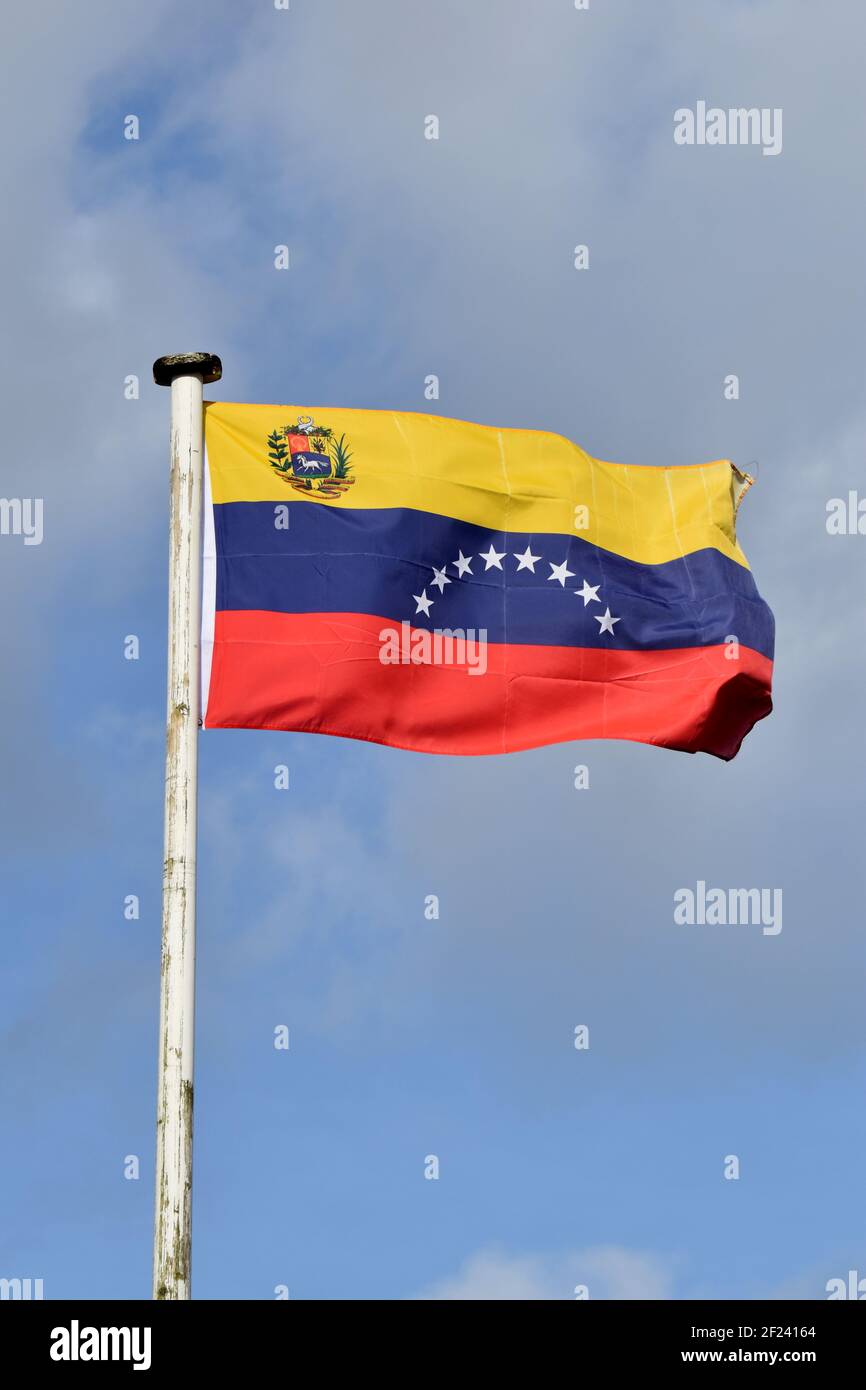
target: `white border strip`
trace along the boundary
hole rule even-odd
[[[202,726],[207,728],[207,712],[214,640],[215,618],[216,558],[214,517],[209,466],[206,444],[204,454],[203,521],[201,632],[200,659],[201,687],[201,708]]]

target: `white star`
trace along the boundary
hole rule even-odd
[[[425,588],[420,596],[412,594],[416,602],[416,615],[423,611],[428,618],[430,615],[429,611],[433,601],[427,597]]]
[[[583,598],[584,604],[585,608],[590,601],[601,602],[598,598],[598,590],[600,586],[590,586],[586,580],[584,580],[582,589],[575,590],[575,594]]]
[[[548,576],[548,580],[557,580],[564,588],[567,577],[574,577],[574,572],[567,571],[567,560],[558,565],[551,564],[551,574]]]
[[[471,574],[470,562],[473,557],[464,557],[461,549],[459,553],[459,558],[453,562],[458,571],[458,575],[462,577],[465,571]]]
[[[492,541],[488,553],[480,553],[479,557],[485,561],[485,572],[493,567],[502,570],[502,566],[501,562],[505,557],[505,552],[499,553],[495,552]]]
[[[431,585],[439,588],[440,593],[444,593],[444,586],[452,581],[445,573],[444,567],[442,570],[433,567],[434,578],[431,582]]]
[[[514,552],[514,558],[519,559],[518,572],[523,569],[528,569],[534,574],[534,569],[535,563],[542,558],[532,554],[528,544],[526,550],[522,555]]]
[[[607,632],[614,636],[614,624],[618,623],[622,619],[619,617],[612,617],[608,606],[603,616],[594,615],[596,621],[600,622],[600,635]]]

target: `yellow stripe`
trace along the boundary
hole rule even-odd
[[[205,431],[214,503],[253,501],[290,502],[347,509],[407,508],[436,513],[504,532],[575,534],[604,549],[642,563],[661,563],[711,546],[747,568],[747,562],[735,539],[735,471],[726,459],[693,467],[634,467],[595,460],[564,437],[540,431],[495,428],[423,414],[312,407],[251,405],[219,402],[205,406]],[[334,496],[300,492],[272,468],[268,455],[268,435],[297,423],[300,414],[327,428],[351,450],[351,484]],[[581,525],[581,507],[588,511],[587,525]]]

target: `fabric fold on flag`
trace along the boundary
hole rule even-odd
[[[432,753],[487,754],[576,739],[618,737],[731,759],[754,723],[770,712],[774,626],[736,537],[736,509],[751,480],[726,460],[688,467],[629,466],[598,461],[563,437],[538,431],[499,429],[422,414],[218,403],[205,406],[205,550],[202,619],[204,727],[249,727],[328,733]]]

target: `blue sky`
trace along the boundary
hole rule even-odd
[[[865,1268],[862,839],[863,537],[826,534],[826,502],[861,484],[865,456],[860,82],[866,21],[854,1],[731,3],[494,3],[292,0],[292,6],[90,2],[17,9],[11,27],[2,137],[9,184],[3,496],[44,497],[44,544],[0,536],[5,672],[1,693],[3,881],[0,1276],[43,1278],[46,1297],[148,1297],[150,1281],[162,833],[168,393],[149,385],[153,358],[190,347],[220,353],[225,374],[211,398],[417,410],[562,432],[599,457],[646,464],[758,460],[761,480],[743,505],[739,536],[777,620],[776,708],[731,763],[603,741],[480,760],[436,759],[328,738],[214,730],[202,737],[193,1295],[267,1299],[284,1283],[294,1298],[568,1298],[579,1282],[595,1297],[822,1297],[827,1279]],[[673,111],[698,102],[784,108],[784,151],[674,146]],[[673,892],[696,883],[783,889],[784,930],[674,926]],[[576,243],[590,246],[590,270],[572,269]],[[124,921],[123,899],[140,895],[141,920]],[[278,243],[290,245],[291,271],[272,268]],[[292,1030],[288,1054],[272,1047],[277,1024]],[[140,116],[140,141],[122,139],[127,114]],[[740,375],[740,400],[723,398],[726,373]],[[440,401],[424,401],[427,374],[441,377]],[[427,114],[440,116],[439,142],[422,138]],[[140,661],[123,660],[123,639],[140,637]],[[575,764],[589,765],[590,789],[573,789]],[[425,1155],[439,1156],[440,1180],[424,1181]],[[273,789],[278,763],[290,766],[290,790]],[[722,1177],[727,1154],[740,1157],[739,1181]],[[571,1044],[579,1023],[591,1028],[588,1052]],[[140,376],[140,399],[123,399],[127,375]],[[424,920],[429,893],[440,896],[440,920]],[[125,1156],[139,1156],[140,1179],[124,1179]]]

